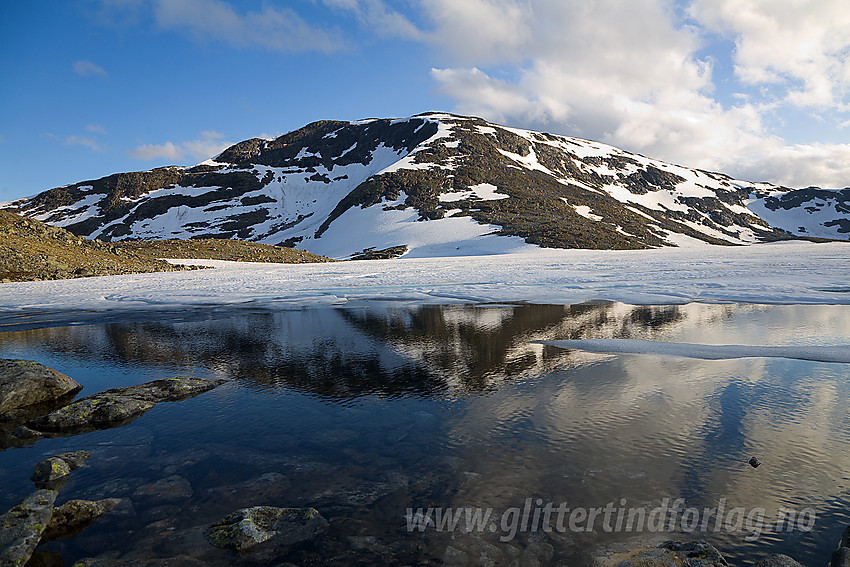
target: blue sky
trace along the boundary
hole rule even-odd
[[[26,196],[48,188],[118,172],[201,162],[230,144],[254,136],[276,136],[314,120],[406,116],[434,109],[474,114],[499,123],[598,140],[674,163],[722,171],[744,179],[769,181],[794,186],[850,187],[850,10],[844,0],[630,0],[287,0],[85,0],[77,2],[21,2],[4,4],[0,34],[0,202]]]

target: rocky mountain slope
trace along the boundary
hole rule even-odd
[[[96,240],[92,241],[79,237],[64,229],[53,226],[0,209],[0,282],[47,280],[80,277],[197,269],[193,266],[183,266],[170,264],[160,258],[195,258],[258,262],[292,263],[327,262],[331,259],[298,250],[236,240],[202,239],[185,241],[173,240],[104,242]]]
[[[632,249],[703,242],[728,246],[796,238],[827,238],[847,240],[850,235],[850,190],[792,189],[732,179],[726,175],[671,165],[596,142],[498,126],[477,118],[429,113],[403,119],[374,119],[351,122],[319,121],[272,140],[250,139],[230,147],[214,159],[190,168],[171,167],[115,175],[45,191],[33,197],[4,204],[13,211],[65,228],[78,235],[100,240],[222,238],[291,246],[337,258],[447,255],[509,251],[527,246]]]
[[[126,251],[116,244],[83,239],[65,230],[0,210],[0,282],[44,280],[103,275],[183,270],[187,267],[176,266],[149,256]]]

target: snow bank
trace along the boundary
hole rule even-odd
[[[712,360],[758,357],[784,358],[823,362],[842,363],[850,363],[850,345],[838,346],[766,346],[744,345],[717,345],[622,339],[589,339],[585,340],[568,340],[538,341],[542,344],[565,349],[572,349],[598,353],[654,354]]]
[[[79,310],[161,309],[188,306],[242,304],[261,306],[297,306],[383,300],[418,304],[530,302],[534,303],[571,304],[597,300],[617,301],[632,304],[684,304],[692,302],[732,302],[778,304],[850,304],[850,243],[826,243],[787,242],[740,247],[669,248],[637,251],[557,250],[527,247],[521,253],[433,258],[408,258],[316,264],[263,264],[203,260],[194,262],[217,267],[213,270],[144,274],[53,281],[0,284],[0,313],[36,309]]]

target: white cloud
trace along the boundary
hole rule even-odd
[[[208,130],[201,132],[200,137],[204,139],[212,140],[217,139],[221,139],[225,137],[225,135],[219,132],[212,130]]]
[[[95,139],[87,136],[72,135],[66,137],[63,141],[64,144],[70,146],[78,146],[87,147],[93,151],[102,152],[106,149],[98,143]]]
[[[760,145],[757,156],[740,156],[737,165],[745,178],[753,180],[767,180],[790,187],[805,187],[815,185],[839,188],[850,187],[850,144],[822,144],[824,143],[786,145],[782,143],[768,143]],[[828,182],[818,182],[818,180],[828,180]]]
[[[325,5],[353,13],[361,23],[365,25],[378,35],[384,37],[399,37],[416,40],[424,40],[427,36],[404,15],[388,6],[383,0],[322,0]]]
[[[793,105],[821,107],[825,106],[850,108],[846,97],[850,91],[850,7],[845,0],[695,0],[690,8],[692,15],[711,29],[734,39],[735,43],[734,59],[736,75],[745,83],[779,85],[785,92],[785,100]]]
[[[73,69],[76,74],[82,77],[98,76],[99,77],[104,78],[108,77],[108,73],[100,66],[88,60],[79,60],[73,63]]]
[[[259,47],[275,51],[296,52],[312,51],[329,52],[338,50],[344,45],[335,32],[316,28],[307,23],[292,9],[264,4],[259,11],[237,12],[231,4],[222,0],[156,0],[154,7],[154,16],[160,28],[188,30],[198,41],[220,40],[236,47]]]
[[[179,162],[191,159],[201,161],[211,158],[233,144],[219,140],[224,136],[216,131],[204,131],[197,139],[181,142],[176,144],[170,141],[160,144],[144,144],[126,152],[132,158],[148,161],[158,159],[164,159],[173,162]]]
[[[471,0],[464,2],[425,0],[424,5],[433,22],[432,39],[460,65],[431,70],[439,91],[455,100],[457,111],[511,124],[600,140],[633,151],[676,163],[791,184],[845,186],[850,178],[850,160],[841,161],[848,147],[834,144],[787,145],[767,124],[779,113],[778,101],[757,91],[747,91],[732,105],[720,103],[713,76],[715,60],[706,53],[708,31],[699,27],[700,21],[682,20],[669,0],[634,0],[626,3],[615,0]],[[824,60],[818,47],[781,67],[778,60],[791,54],[784,47],[759,66],[757,53],[747,60],[746,73],[765,82],[781,80],[804,86],[789,90],[789,101],[834,103],[844,87],[836,77],[840,55]],[[812,18],[802,18],[803,25],[820,44],[845,49],[844,31],[816,35]],[[688,15],[702,18],[701,4],[711,5],[698,0]],[[772,43],[799,37],[776,35]],[[726,0],[715,3],[730,7],[739,3]],[[750,0],[744,4],[760,7],[759,0]],[[850,80],[850,67],[845,66],[845,79]],[[802,33],[796,48],[804,44]],[[839,23],[847,19],[836,14]],[[761,6],[769,16],[773,11]]]
[[[94,124],[89,124],[91,125],[87,125],[85,129],[90,132],[97,134],[105,135],[107,133],[104,127],[100,125]]]

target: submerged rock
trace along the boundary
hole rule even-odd
[[[328,523],[314,508],[280,508],[268,506],[258,506],[238,510],[212,526],[205,532],[208,541],[214,546],[233,550],[242,553],[251,551],[259,544],[271,540],[277,545],[287,546],[312,539],[329,528]]]
[[[38,404],[44,404],[75,393],[81,390],[82,386],[71,378],[53,369],[32,361],[0,359],[0,419],[19,409]]]
[[[80,500],[71,500],[53,510],[53,515],[41,538],[42,543],[62,538],[74,537],[105,514],[113,510],[122,500],[117,498],[111,498],[98,501]]]
[[[66,476],[72,471],[77,469],[84,464],[91,455],[90,451],[81,450],[57,455],[44,460],[37,464],[33,473],[30,479],[35,483],[38,488],[45,488],[56,489],[60,483],[64,483]]]
[[[40,541],[43,533],[52,517],[54,503],[57,496],[57,491],[42,489],[31,494],[0,517],[0,567],[16,567],[25,565]]]
[[[850,567],[850,526],[844,530],[838,548],[833,553],[828,567]]]
[[[143,485],[136,489],[133,495],[137,498],[148,498],[154,500],[162,500],[167,501],[180,500],[191,497],[194,493],[188,480],[178,475],[173,475],[155,482]]]
[[[187,377],[178,377],[158,380],[134,386],[110,389],[79,400],[46,415],[25,423],[30,429],[41,432],[72,434],[114,427],[129,423],[161,402],[183,400],[207,391],[225,382],[225,380],[209,380]]]
[[[776,555],[771,555],[757,562],[753,567],[803,567],[800,563],[788,556],[783,554],[774,554]]]
[[[595,559],[595,567],[728,567],[728,563],[717,549],[703,541],[684,543],[672,541],[667,541],[654,548],[642,548],[622,553],[618,553]]]

